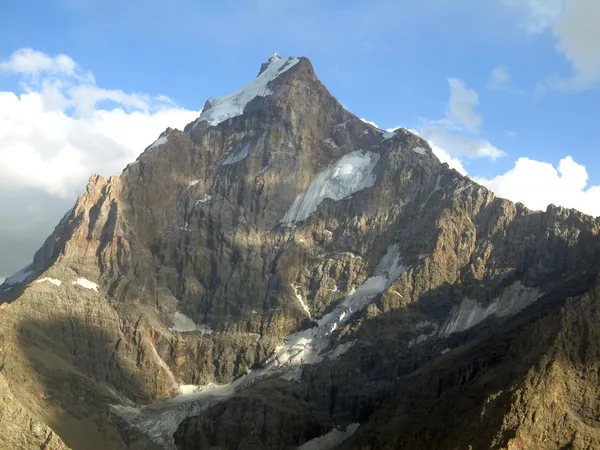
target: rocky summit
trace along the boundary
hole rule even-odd
[[[285,58],[274,53],[249,85],[224,97],[208,99],[199,117],[182,131],[168,128],[118,177],[91,176],[87,188],[26,267],[0,286],[0,448],[12,449],[488,449],[600,449],[600,219],[551,205],[542,213],[502,199],[438,161],[427,142],[402,128],[388,133],[364,122],[342,107],[317,78],[307,58]]]

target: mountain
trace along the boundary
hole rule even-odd
[[[544,213],[501,199],[439,161],[425,141],[404,129],[384,133],[345,110],[321,83],[307,58],[284,58],[274,53],[249,85],[227,96],[208,100],[199,118],[182,131],[168,129],[117,177],[91,176],[86,189],[27,267],[0,286],[0,383],[4,390],[0,426],[0,447],[96,449],[302,448],[513,449],[600,448],[599,315],[600,220],[552,205]]]

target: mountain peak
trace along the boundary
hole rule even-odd
[[[279,53],[275,52],[266,60],[266,61],[261,64],[261,67],[257,76],[260,76],[269,66],[272,62],[284,59]]]
[[[203,121],[207,122],[210,126],[215,126],[228,119],[243,114],[245,106],[252,100],[259,96],[266,96],[272,93],[271,86],[271,82],[300,62],[300,57],[290,57],[284,58],[275,52],[266,62],[261,65],[261,69],[256,79],[247,85],[231,94],[221,97],[215,97],[208,100],[199,118],[196,123]]]

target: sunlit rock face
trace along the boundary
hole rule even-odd
[[[0,365],[14,411],[26,407],[34,415],[14,414],[25,428],[32,417],[72,449],[83,448],[356,448],[512,448],[550,433],[557,446],[572,442],[597,447],[591,424],[598,405],[594,331],[599,221],[574,211],[551,207],[538,213],[501,199],[439,162],[426,142],[407,131],[383,132],[347,112],[317,79],[308,59],[274,55],[263,64],[256,80],[229,95],[208,100],[199,118],[181,130],[166,129],[119,177],[92,176],[86,189],[27,267],[5,281],[0,290]],[[565,404],[586,404],[582,414],[573,415],[549,406],[533,421],[531,411],[543,403],[531,387],[547,381],[561,391]]]

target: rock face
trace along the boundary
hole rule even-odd
[[[117,177],[91,176],[86,190],[36,254],[32,264],[0,286],[0,377],[10,391],[11,421],[24,430],[34,421],[47,439],[50,427],[72,449],[175,448],[333,448],[538,448],[594,448],[600,446],[598,387],[598,269],[600,265],[599,220],[554,206],[537,213],[500,198],[438,161],[425,141],[403,129],[387,134],[348,113],[317,79],[308,59],[275,56],[263,64],[256,81],[228,96],[208,100],[200,117],[183,131],[168,129]],[[36,440],[26,438],[21,448],[40,448]],[[0,431],[0,443],[9,442],[4,426]]]

